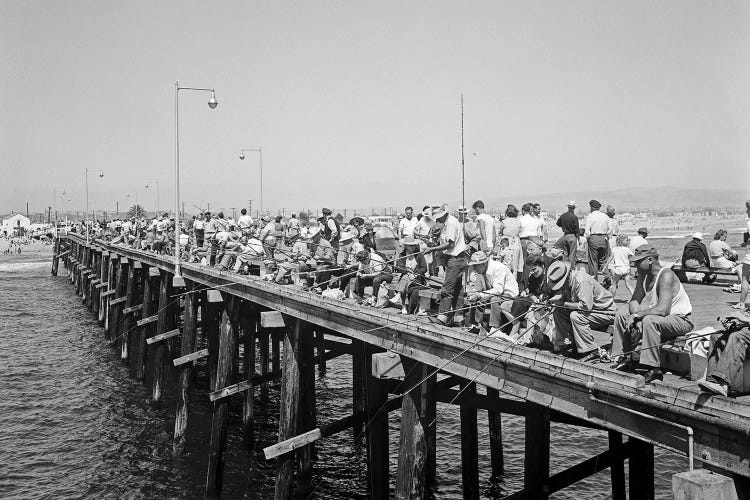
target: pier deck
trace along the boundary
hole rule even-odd
[[[526,416],[526,488],[509,498],[542,498],[600,470],[612,467],[613,498],[625,498],[623,460],[630,460],[630,498],[653,498],[653,445],[660,446],[692,458],[721,473],[750,478],[750,406],[745,401],[701,394],[694,382],[669,380],[645,386],[643,376],[618,372],[549,353],[430,324],[425,318],[397,315],[315,295],[295,287],[281,286],[250,276],[243,276],[185,263],[182,269],[188,292],[200,292],[200,300],[177,300],[186,311],[179,327],[180,311],[164,314],[186,290],[171,290],[172,259],[98,241],[89,243],[75,234],[65,238],[71,252],[63,257],[75,286],[91,309],[100,313],[112,343],[120,339],[123,355],[140,375],[147,362],[154,371],[153,380],[162,381],[174,368],[173,361],[192,355],[202,359],[207,353],[192,353],[197,331],[206,336],[215,408],[206,494],[213,497],[220,495],[223,443],[226,439],[226,410],[221,399],[233,394],[245,394],[245,429],[253,417],[253,388],[261,385],[261,402],[264,397],[264,382],[282,377],[280,441],[291,441],[289,451],[278,459],[277,498],[286,498],[291,484],[304,483],[310,458],[308,434],[316,428],[305,416],[314,412],[314,395],[308,389],[312,363],[324,363],[323,356],[354,355],[353,381],[355,415],[339,420],[341,428],[365,426],[373,498],[388,498],[387,421],[381,413],[402,406],[402,424],[396,492],[420,491],[434,466],[434,404],[437,399],[462,406],[462,448],[465,498],[476,498],[476,409],[488,410],[499,419],[502,412]],[[549,421],[596,428],[610,432],[610,450],[549,477]],[[711,286],[685,285],[695,308],[696,329],[716,324],[716,316],[727,314],[738,297]],[[372,376],[371,356],[386,352],[399,354],[406,376],[399,390]],[[282,313],[281,335],[270,333],[274,359],[270,371],[268,342],[263,340],[260,311]],[[145,339],[172,332],[182,333],[182,348],[174,346],[179,336],[147,345]],[[254,366],[257,353],[266,364],[259,375],[246,366]],[[347,337],[356,348],[347,348],[331,339]],[[192,362],[179,361],[180,380]],[[190,308],[200,307],[200,329],[193,313]],[[473,384],[486,386],[487,396],[477,393]],[[188,419],[187,403],[177,409]],[[318,357],[312,359],[313,345],[317,346]],[[238,359],[243,360],[244,371],[240,374]],[[140,313],[139,323],[129,317]]]

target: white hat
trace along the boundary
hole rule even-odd
[[[432,217],[433,219],[437,219],[442,217],[446,214],[446,210],[444,205],[442,205],[438,207],[433,207],[432,213]]]
[[[576,202],[572,200],[571,200],[567,202],[567,206],[570,207],[576,207]]]
[[[703,239],[703,236],[701,232],[697,232],[692,235],[693,240],[694,239],[701,240]]]

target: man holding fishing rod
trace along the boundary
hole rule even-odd
[[[688,333],[694,328],[691,317],[692,307],[690,300],[678,278],[672,270],[661,266],[658,251],[653,245],[642,245],[636,249],[635,254],[629,258],[632,265],[637,265],[638,275],[634,292],[630,301],[628,313],[618,312],[615,321],[612,351],[612,358],[621,357],[612,367],[621,371],[634,371],[636,364],[632,357],[632,352],[641,340],[642,346],[639,350],[640,364],[649,369],[644,378],[647,384],[655,380],[663,380],[663,375],[660,369],[659,347],[663,342]]]

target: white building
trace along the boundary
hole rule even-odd
[[[30,230],[31,226],[31,222],[30,219],[21,214],[16,214],[2,221],[2,230],[5,234],[10,236],[13,235],[19,236]]]

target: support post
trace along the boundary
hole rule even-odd
[[[53,259],[52,268],[51,272],[52,276],[57,276],[58,272],[60,250],[61,242],[59,237],[56,237],[55,239]]]
[[[389,444],[388,411],[386,407],[388,393],[384,381],[372,375],[372,350],[368,349],[368,354],[365,359],[365,387],[366,421],[369,422],[366,428],[366,436],[368,479],[370,491],[370,499],[375,500],[383,500],[389,498]],[[318,338],[318,355],[320,358],[323,349]]]
[[[300,384],[299,405],[300,411],[297,431],[295,436],[317,428],[314,357],[314,330],[309,323],[301,322],[300,329],[298,364],[300,373]],[[295,494],[308,496],[312,489],[312,463],[314,444],[310,444],[300,448],[296,452],[299,474]],[[287,317],[286,322],[293,323],[294,321],[291,317]],[[278,345],[279,338],[277,336],[274,343]]]
[[[612,500],[626,500],[626,498],[624,464],[624,459],[614,457],[610,466],[612,494]],[[613,454],[617,450],[622,446],[622,434],[615,431],[608,431],[609,449]]]
[[[193,377],[192,363],[185,363],[179,367],[179,396],[176,411],[173,450],[174,456],[179,456],[185,453],[186,434],[189,422],[189,407]],[[195,293],[196,287],[194,283],[186,281],[186,293],[184,297],[184,319],[180,352],[183,357],[195,351],[196,340],[197,308]]]
[[[463,498],[466,500],[479,500],[478,443],[477,414],[477,409],[461,404],[460,409],[461,435],[462,479]],[[472,382],[463,382],[464,394],[476,394],[476,383]]]
[[[255,342],[258,325],[255,311],[250,302],[242,301],[240,308],[240,325],[243,335],[243,368],[244,378],[248,381],[249,387],[243,394],[243,410],[242,414],[243,430],[244,438],[250,448],[254,442],[254,395],[253,378],[255,375]]]
[[[146,339],[153,336],[156,324],[150,323],[136,328],[135,353],[135,360],[132,369],[136,380],[141,381],[145,381],[146,377],[146,368],[147,352]],[[156,293],[159,288],[160,275],[157,270],[154,274],[155,268],[144,269],[143,270],[144,277],[143,280],[143,299],[142,317],[146,318],[152,316],[158,308],[158,302],[156,297]]]
[[[224,453],[226,446],[229,403],[229,398],[222,398],[214,402],[212,418],[209,458],[206,487],[206,497],[211,498],[220,498],[223,482]],[[228,295],[225,299],[227,305],[222,316],[220,327],[218,356],[216,374],[216,388],[228,386],[233,378],[233,372],[236,340],[237,336],[238,303],[239,299]]]
[[[427,367],[423,364],[402,356],[402,364],[405,372],[404,387],[408,392],[403,396],[402,405],[398,465],[395,494],[396,499],[422,499],[424,495],[424,467],[426,451],[425,434],[422,420],[420,416],[422,412],[423,392],[422,380],[427,373]]]
[[[269,368],[269,330],[260,327],[260,321],[259,324],[257,337],[259,342],[260,372],[261,376],[267,375]],[[269,397],[269,386],[268,382],[261,383],[260,392],[260,401],[264,403],[268,401]]]
[[[135,263],[128,267],[128,274],[126,288],[126,299],[124,308],[128,308],[134,306],[137,302],[137,295],[139,286],[139,282],[141,274],[141,268],[136,269]],[[130,355],[130,340],[131,338],[130,331],[136,323],[132,314],[121,315],[123,316],[122,321],[122,330],[119,341],[121,349],[121,359],[128,363]]]
[[[124,303],[121,302],[110,305],[109,318],[108,340],[118,340],[122,330],[122,323],[121,312],[124,307]],[[125,297],[127,290],[128,260],[122,257],[118,262],[117,270],[115,299]]]
[[[280,405],[279,434],[279,441],[283,441],[299,434],[301,424],[302,398],[300,393],[302,385],[301,377],[308,370],[307,365],[312,366],[312,344],[311,339],[305,340],[302,330],[302,321],[295,318],[285,330]],[[294,485],[295,453],[286,454],[280,457],[277,462],[277,475],[275,487],[275,498],[280,499],[292,498],[294,491]]]
[[[504,455],[502,433],[502,413],[496,411],[488,410],[489,441],[490,445],[491,471],[491,475],[493,479],[497,480],[500,476],[504,474]],[[499,398],[499,390],[486,387],[486,393],[488,398]]]
[[[171,362],[170,347],[168,342],[159,342],[153,345],[152,353],[153,353],[152,371],[153,375],[152,382],[152,403],[157,405],[161,402],[166,385]],[[170,276],[166,271],[162,271],[161,276],[159,292],[159,302],[158,317],[156,335],[162,334],[175,328],[174,319],[171,304],[173,291]]]
[[[218,291],[210,290],[206,292],[205,309],[205,315],[202,319],[202,328],[206,336],[207,347],[209,352],[208,362],[210,391],[221,389],[216,383],[216,374],[219,352],[219,344],[220,316],[223,306],[223,299],[221,295]]]
[[[423,421],[424,423],[426,455],[425,460],[425,480],[427,485],[434,485],[436,481],[436,449],[437,441],[436,437],[437,421],[437,405],[436,390],[437,374],[435,373],[425,380],[422,385],[423,393]],[[434,371],[431,367],[427,369],[431,372]]]
[[[633,443],[632,453],[629,460],[629,490],[630,498],[642,500],[653,500],[655,496],[654,487],[654,448],[652,444],[632,438],[629,438]]]
[[[319,373],[325,373],[326,369],[326,361],[324,356],[325,352],[325,346],[324,329],[321,327],[315,327],[316,348],[317,356],[319,360]]]
[[[278,371],[280,368],[280,346],[282,339],[281,335],[284,335],[279,331],[275,329],[271,331],[270,335],[271,345],[271,361],[272,371]]]
[[[532,410],[525,418],[525,461],[524,468],[525,498],[531,498],[545,500],[549,497],[545,490],[544,486],[549,476],[550,423],[550,412],[548,408],[531,403],[525,403],[531,406]]]
[[[356,339],[352,339],[352,392],[353,402],[352,413],[355,414],[365,411],[364,392],[364,377],[366,349],[365,344],[361,341]],[[358,423],[353,426],[353,434],[356,439],[362,434],[363,426]]]

